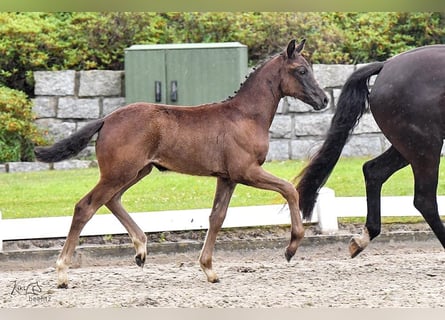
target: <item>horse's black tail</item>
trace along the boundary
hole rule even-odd
[[[348,79],[344,85],[338,101],[336,111],[331,121],[331,125],[327,134],[326,139],[321,147],[296,179],[299,181],[296,187],[299,193],[300,208],[304,218],[310,218],[314,208],[319,189],[324,185],[338,160],[351,132],[354,128],[365,110],[369,92],[368,87],[369,78],[373,75],[378,74],[383,67],[384,62],[376,62],[363,67],[355,71]]]
[[[36,158],[39,161],[49,163],[61,161],[72,157],[76,155],[88,145],[88,143],[96,132],[98,132],[102,127],[104,122],[103,118],[98,120],[92,121],[70,136],[64,139],[57,142],[49,147],[38,147],[34,150]]]

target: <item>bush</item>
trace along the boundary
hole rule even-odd
[[[59,31],[62,27],[62,22],[55,16],[50,14],[34,13],[0,13],[0,83],[8,87],[23,91],[32,97],[34,93],[34,86],[32,72],[38,70],[55,70],[63,67],[65,56],[65,50],[68,45],[67,43],[59,39]]]
[[[418,46],[445,42],[445,17],[444,13],[424,12],[381,12],[359,13],[327,12],[177,12],[164,13],[144,12],[87,12],[47,13],[24,12],[20,13],[0,13],[0,84],[26,92],[31,98],[34,94],[32,72],[38,70],[58,70],[69,69],[80,70],[99,69],[124,70],[124,49],[134,44],[148,44],[237,41],[247,45],[249,49],[249,64],[253,65],[273,54],[282,50],[291,38],[308,38],[306,53],[313,63],[360,63],[386,59],[393,55]]]
[[[152,44],[155,43],[167,43],[171,40],[165,37],[165,30],[168,22],[161,14],[146,12],[113,12],[99,13],[83,12],[71,14],[64,27],[60,32],[61,38],[65,39],[70,45],[65,52],[64,68],[79,70],[99,69],[120,70],[124,70],[124,49],[136,43]]]
[[[15,161],[32,161],[34,158],[33,150],[34,144],[44,144],[45,141],[33,122],[34,119],[31,108],[32,103],[23,92],[4,87],[0,87],[0,163]]]
[[[445,16],[439,13],[427,12],[423,13],[372,12],[368,13],[337,13],[332,15],[333,21],[343,32],[343,37],[342,52],[349,55],[349,59],[345,63],[361,63],[379,60],[382,61],[387,59],[394,55],[413,48],[425,45],[441,43],[445,42],[445,31],[444,26],[445,20]]]

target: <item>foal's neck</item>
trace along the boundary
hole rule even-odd
[[[280,57],[275,57],[267,62],[259,68],[253,72],[242,86],[237,94],[234,98],[234,104],[238,106],[239,110],[247,116],[262,122],[269,128],[275,115],[279,102],[282,97],[282,93],[280,89],[280,68],[276,65],[280,63]]]

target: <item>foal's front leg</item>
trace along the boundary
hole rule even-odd
[[[219,279],[217,275],[213,270],[212,263],[212,258],[217,234],[220,230],[225,219],[230,200],[236,185],[237,184],[228,179],[218,178],[216,191],[212,210],[209,219],[209,226],[206,237],[199,259],[200,265],[207,277],[207,281],[214,283],[219,282]]]
[[[305,232],[300,213],[299,204],[299,196],[297,191],[293,185],[286,181],[272,175],[259,166],[252,166],[246,173],[243,183],[255,187],[278,192],[287,200],[290,212],[291,222],[291,237],[290,242],[285,251],[285,256],[288,261],[294,256],[304,236]]]

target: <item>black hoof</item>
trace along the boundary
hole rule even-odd
[[[63,284],[59,284],[57,287],[57,288],[62,289],[68,289],[68,284],[64,283]]]
[[[140,267],[143,267],[145,263],[145,258],[143,259],[142,260],[141,255],[137,255],[135,256],[135,260],[136,264]]]
[[[287,249],[285,252],[285,257],[288,263],[289,261],[290,263],[290,261],[294,255],[294,253],[290,253]]]

